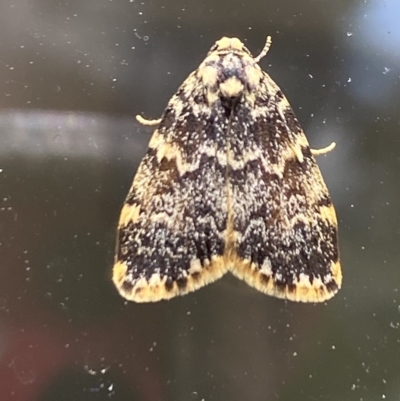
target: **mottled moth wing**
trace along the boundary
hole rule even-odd
[[[148,151],[140,165],[122,210],[118,227],[116,260],[113,271],[113,280],[119,291],[126,299],[141,302],[157,301],[192,291],[222,276],[227,270],[222,257],[225,247],[224,238],[227,222],[226,152],[221,152],[219,139],[224,137],[223,127],[215,123],[214,113],[206,104],[204,92],[198,84],[197,75],[191,74],[170,101],[150,141]]]
[[[338,252],[336,215],[327,189],[306,138],[289,104],[279,88],[264,71],[253,100],[249,105],[245,97],[238,104],[231,120],[236,121],[240,115],[249,115],[246,124],[232,123],[231,141],[230,180],[232,196],[233,229],[236,243],[236,256],[231,264],[232,272],[259,290],[270,295],[295,301],[310,302],[320,302],[330,298],[339,290],[342,279]]]
[[[118,229],[117,250],[112,279],[123,297],[139,302],[156,301],[192,291],[220,277],[228,270],[262,292],[295,301],[321,302],[333,296],[341,286],[342,279],[338,252],[336,215],[324,182],[306,138],[289,104],[279,88],[259,66],[257,61],[268,52],[270,38],[261,54],[255,59],[238,38],[221,38],[212,48],[197,70],[190,75],[170,101],[149,144],[149,150],[140,165],[121,213]]]

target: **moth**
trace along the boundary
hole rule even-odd
[[[268,52],[271,42],[270,36],[260,55],[255,58],[239,39],[224,37],[216,42],[198,68],[190,74],[170,100],[160,119],[151,121],[138,116],[139,122],[156,127],[123,206],[118,225],[116,252],[112,278],[120,294],[129,301],[152,302],[188,293],[216,280],[229,271],[265,294],[294,301],[307,302],[322,302],[332,297],[341,286],[342,279],[337,240],[337,220],[334,208],[314,156],[328,152],[334,145],[318,150],[311,149],[303,131],[282,91],[258,63]]]

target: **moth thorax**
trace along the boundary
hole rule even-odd
[[[244,87],[243,83],[236,77],[235,76],[231,76],[224,81],[220,83],[219,88],[220,88],[221,96],[227,99],[232,99],[240,97],[243,93]]]

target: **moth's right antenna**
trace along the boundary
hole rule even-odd
[[[268,36],[266,40],[265,46],[264,47],[260,54],[255,58],[254,59],[257,64],[263,57],[265,57],[268,52],[270,47],[272,43],[272,39],[271,36]]]

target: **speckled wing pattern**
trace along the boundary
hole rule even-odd
[[[239,39],[225,37],[216,42],[201,65],[187,78],[169,102],[150,141],[148,151],[140,165],[122,210],[118,226],[116,257],[113,272],[113,280],[122,297],[137,302],[150,302],[185,294],[216,280],[229,271],[264,293],[299,302],[322,302],[332,297],[340,288],[342,279],[337,242],[337,222],[334,208],[313,154],[324,153],[312,150],[289,104],[280,89],[258,65],[258,61],[267,53],[270,43],[269,37],[263,52],[255,59]]]

